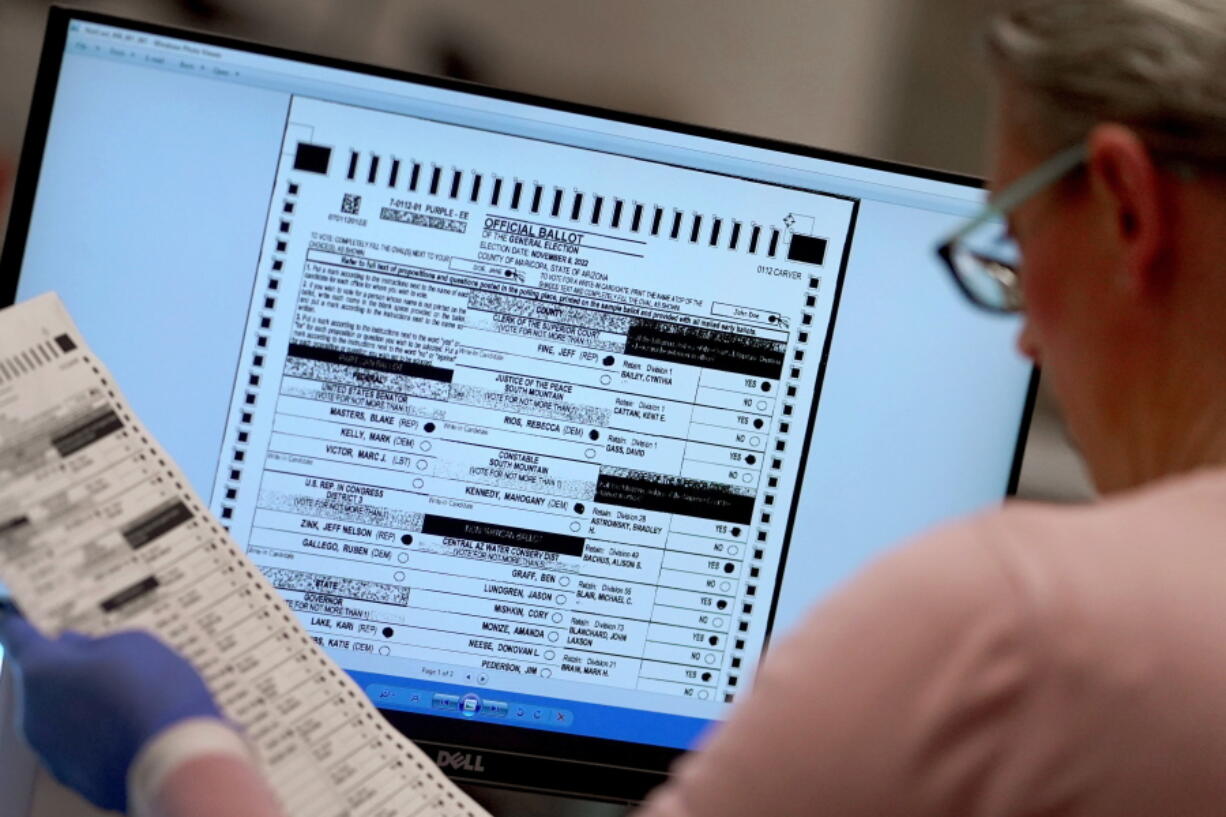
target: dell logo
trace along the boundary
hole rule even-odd
[[[436,761],[441,770],[452,769],[480,773],[484,772],[483,755],[455,751],[440,750]]]

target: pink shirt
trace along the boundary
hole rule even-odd
[[[675,777],[650,798],[638,817],[830,816],[835,817],[1190,817],[1226,814],[1226,469],[1166,481],[1092,506],[1066,508],[1018,504],[929,535],[880,561],[815,610],[795,633],[772,649],[750,695],[704,745],[679,763]],[[208,764],[191,774],[169,774],[157,802],[164,817],[190,817],[188,789],[212,791],[211,814],[273,816],[275,810],[208,784]]]
[[[1090,507],[1012,506],[924,538],[881,561],[812,613],[807,622],[770,654],[748,700],[702,750],[681,761],[674,780],[651,797],[639,817],[729,817],[739,815],[866,817],[1058,817],[1188,817],[1226,814],[1226,470],[1170,480]]]

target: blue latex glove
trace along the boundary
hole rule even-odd
[[[68,631],[54,640],[46,638],[10,607],[0,607],[0,639],[17,667],[18,705],[25,737],[55,777],[96,805],[114,811],[127,811],[127,771],[143,745],[168,726],[190,717],[222,717],[199,675],[181,656],[145,632],[125,632],[96,639]]]

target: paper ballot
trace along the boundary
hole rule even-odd
[[[150,630],[184,654],[199,670],[227,715],[241,726],[287,812],[297,817],[407,817],[411,815],[477,816],[486,813],[447,779],[422,751],[389,727],[356,685],[315,645],[286,605],[208,511],[169,456],[141,425],[103,364],[91,352],[56,295],[48,294],[0,312],[0,577],[30,620],[47,634],[69,629],[96,635],[135,627]]]

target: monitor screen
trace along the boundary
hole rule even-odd
[[[406,734],[424,744],[456,778],[614,799],[637,799],[748,691],[768,638],[787,631],[812,604],[886,548],[939,522],[1001,501],[1016,474],[1033,372],[1014,349],[1015,321],[974,312],[938,265],[932,245],[984,202],[976,180],[75,12],[53,11],[3,263],[8,299],[57,290],[150,429],[162,440],[242,548],[282,593],[314,637]]]

